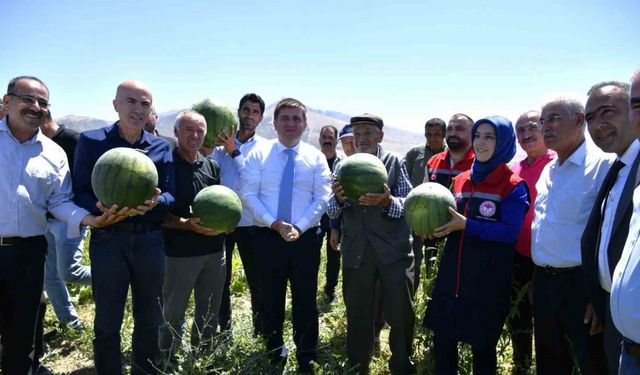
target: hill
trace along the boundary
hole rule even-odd
[[[337,111],[315,109],[308,106],[307,111],[307,119],[308,127],[303,136],[303,140],[318,148],[319,130],[326,125],[333,125],[340,129],[348,122],[351,116]],[[386,149],[404,155],[410,147],[424,142],[423,134],[411,132],[385,124],[382,146]],[[109,121],[83,116],[68,115],[55,120],[76,131],[82,131],[110,125]],[[266,108],[263,120],[258,128],[257,133],[265,138],[272,139],[277,136],[273,127],[273,113],[275,102]],[[183,110],[171,110],[160,114],[157,127],[160,134],[169,136],[173,136],[173,127],[176,116]],[[415,128],[421,130],[420,123]]]

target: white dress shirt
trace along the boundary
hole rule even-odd
[[[216,147],[212,154],[208,156],[219,164],[221,173],[221,184],[231,189],[240,196],[241,179],[240,175],[246,155],[258,145],[268,141],[256,134],[243,143],[236,138],[235,141],[236,148],[240,151],[239,155],[233,159],[223,146]],[[236,227],[245,227],[254,225],[253,217],[246,206],[247,205],[243,205],[241,219]]]
[[[615,154],[605,154],[589,140],[585,140],[562,164],[556,159],[545,166],[536,185],[537,194],[532,231],[532,259],[537,266],[550,266],[559,268],[574,267],[582,264],[580,240],[599,189],[615,157]]]
[[[610,307],[612,319],[617,329],[624,337],[637,343],[640,343],[640,187],[636,187],[634,191],[633,201],[634,209],[630,224],[628,236],[620,259],[614,271],[610,299]]]
[[[278,204],[280,187],[283,171],[288,157],[284,151],[286,147],[277,140],[264,142],[247,155],[241,173],[241,197],[243,204],[252,214],[257,226],[268,227],[277,220]],[[326,210],[331,191],[331,174],[325,156],[311,145],[301,142],[294,147],[295,155],[292,212],[292,224],[298,227],[303,233],[308,229],[319,224],[320,218]]]
[[[46,211],[50,212],[57,218],[68,223],[67,236],[71,238],[80,236],[80,223],[89,212],[73,204],[72,182],[66,155],[62,148],[39,131],[28,141],[21,143],[13,136],[7,124],[6,115],[0,122],[0,166],[2,166],[2,178],[0,182],[0,237],[29,237],[45,234],[47,226]]]
[[[620,170],[613,186],[608,196],[602,205],[606,202],[605,212],[602,213],[602,223],[600,235],[600,243],[598,253],[598,268],[599,280],[602,288],[608,292],[611,290],[611,275],[608,257],[608,247],[617,208],[632,165],[640,149],[640,142],[636,138],[621,157],[620,160],[624,165]]]

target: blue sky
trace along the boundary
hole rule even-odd
[[[543,98],[554,92],[573,92],[584,95],[593,82],[615,79],[626,81],[640,64],[640,1],[486,1],[246,1],[90,1],[0,0],[1,32],[0,84],[4,93],[7,82],[16,75],[37,75],[49,85],[54,117],[73,114],[113,120],[116,116],[111,104],[117,84],[130,78],[142,81],[151,87],[158,112],[185,108],[207,96],[234,109],[244,92],[257,92],[269,103],[290,95],[315,108],[336,110],[351,114],[370,112],[380,115],[387,124],[421,132],[424,122],[431,117],[449,118],[454,112],[465,112],[476,118],[497,113],[514,119],[521,112],[539,106]]]

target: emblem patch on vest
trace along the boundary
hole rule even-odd
[[[436,181],[436,174],[432,174],[430,178],[432,182],[433,181]]]
[[[496,212],[496,205],[493,201],[487,200],[483,202],[482,202],[479,207],[479,211],[482,216],[489,217],[494,216]]]

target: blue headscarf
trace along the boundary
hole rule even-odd
[[[514,156],[516,152],[516,136],[511,122],[507,119],[501,116],[490,116],[479,120],[473,125],[472,132],[472,139],[475,139],[476,132],[479,125],[485,123],[490,124],[496,132],[496,146],[493,154],[489,160],[485,162],[481,162],[474,158],[471,170],[471,181],[476,184],[481,182],[494,170],[500,165],[509,162]]]

